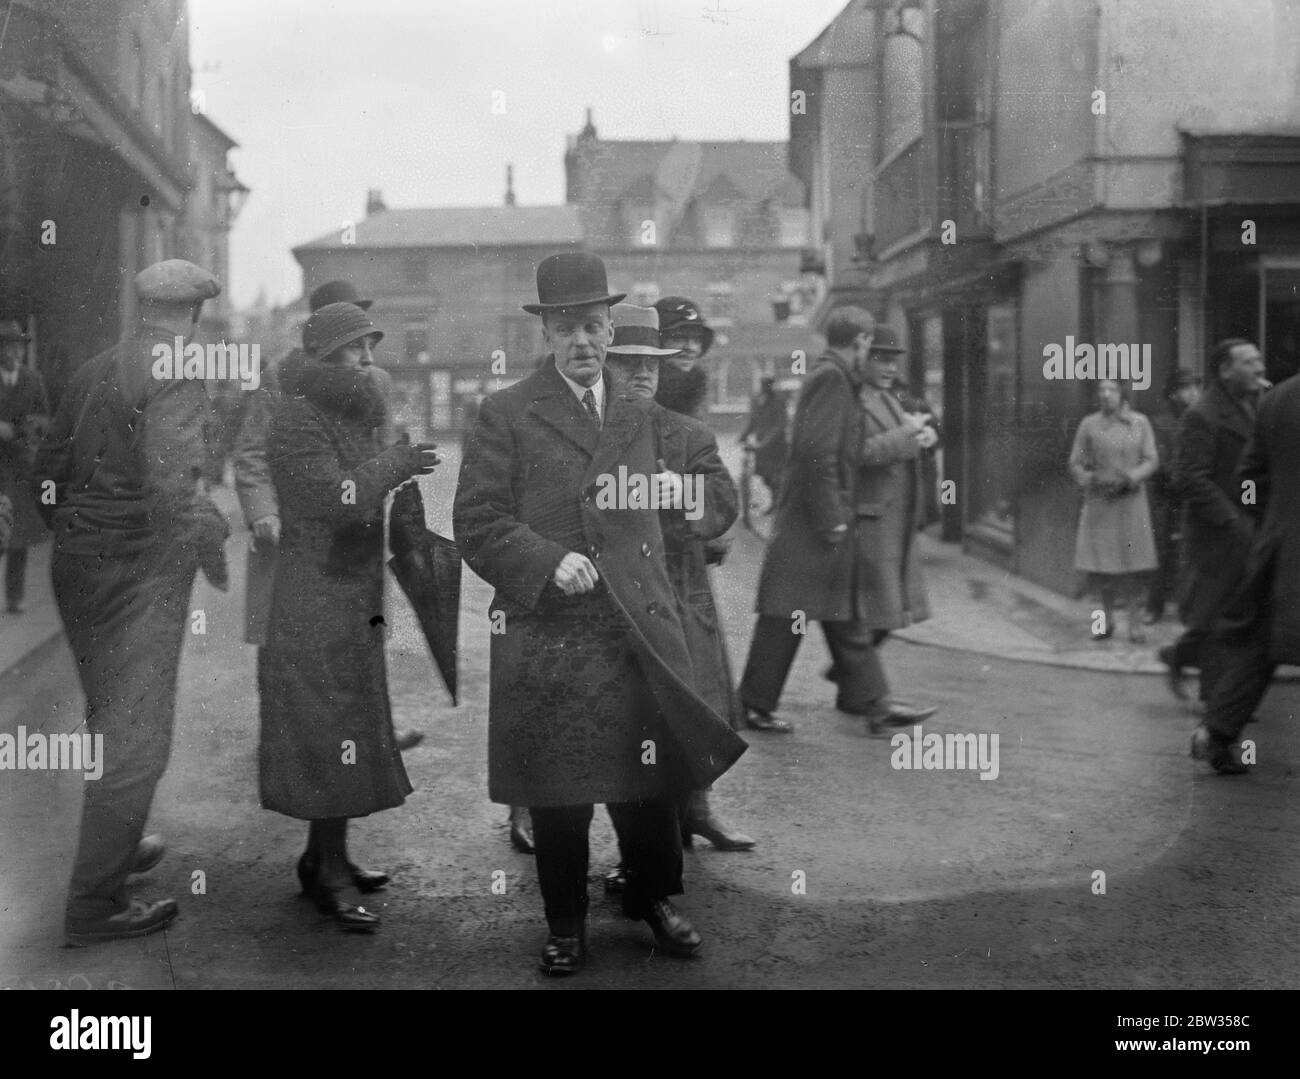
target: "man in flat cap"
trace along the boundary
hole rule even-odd
[[[595,255],[574,252],[548,257],[537,268],[538,302],[523,309],[541,316],[550,358],[528,377],[486,398],[465,449],[454,507],[455,536],[468,565],[493,586],[489,734],[489,788],[494,802],[531,808],[538,876],[550,932],[539,963],[547,974],[573,974],[585,963],[589,826],[595,802],[608,805],[628,872],[623,912],[650,925],[660,951],[685,957],[699,951],[701,937],[668,899],[682,892],[682,857],[677,804],[684,792],[705,786],[729,767],[747,747],[695,690],[692,660],[665,558],[659,511],[667,479],[659,475],[654,430],[643,401],[614,395],[604,365],[613,334],[609,306],[625,297],[608,290],[605,266]]]
[[[87,703],[86,726],[101,743],[102,777],[86,781],[80,836],[65,913],[65,938],[71,946],[144,935],[166,927],[178,913],[173,899],[147,903],[128,896],[126,877],[149,867],[163,854],[157,842],[141,842],[154,791],[170,753],[176,684],[193,579],[199,567],[217,588],[227,587],[223,543],[230,530],[225,518],[201,490],[208,394],[201,378],[155,377],[155,361],[194,334],[203,303],[221,292],[212,274],[184,260],[166,260],[146,268],[134,278],[139,320],[128,338],[82,365],[67,387],[34,467],[36,490],[54,493],[52,506],[41,500],[55,533],[52,575],[56,601],[78,668]]]
[[[39,374],[23,362],[30,337],[17,319],[0,320],[0,488],[9,498],[15,516],[7,544],[0,548],[5,557],[5,596],[7,613],[15,615],[22,611],[28,548],[44,541],[48,534],[30,490],[30,475],[35,449],[48,424],[49,408],[45,387]]]

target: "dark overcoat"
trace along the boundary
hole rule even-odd
[[[1300,378],[1292,377],[1262,396],[1252,438],[1243,455],[1237,479],[1254,481],[1257,500],[1251,512],[1262,519],[1249,562],[1249,578],[1244,591],[1264,597],[1270,616],[1270,659],[1275,663],[1300,664],[1300,500],[1294,496],[1295,475],[1300,468]]]
[[[1242,579],[1249,550],[1250,518],[1242,498],[1242,487],[1236,473],[1254,424],[1247,410],[1225,389],[1221,381],[1215,380],[1183,417],[1178,436],[1173,482],[1184,501],[1183,549],[1190,569],[1185,591],[1180,600],[1180,617],[1187,626],[1209,630]]]
[[[857,386],[841,358],[827,352],[810,371],[797,405],[785,482],[780,493],[773,536],[765,556],[756,607],[760,614],[788,618],[802,610],[807,620],[830,621],[860,620],[875,629],[893,629],[929,617],[919,565],[914,553],[915,535],[923,510],[918,442],[878,394],[869,409],[861,403]],[[839,524],[848,526],[844,538],[834,544],[826,537]]]
[[[408,477],[388,455],[376,456],[373,418],[340,409],[348,394],[325,393],[330,387],[318,383],[298,388],[303,397],[286,389],[274,410],[266,436],[266,457],[282,524],[266,643],[258,651],[258,674],[261,708],[260,778],[263,807],[302,819],[357,817],[400,805],[412,789],[394,741],[384,655],[383,594],[383,506],[386,493]],[[346,377],[346,369],[335,369],[322,377]]]
[[[892,394],[864,392],[864,425],[862,451],[856,467],[854,491],[855,526],[852,530],[857,555],[855,586],[859,616],[872,630],[898,629],[928,618],[930,613],[916,546],[918,529],[924,524],[926,506],[923,455],[912,429],[905,424],[901,406]]]
[[[606,378],[606,415],[598,430],[550,359],[532,375],[484,400],[464,452],[454,510],[455,537],[469,566],[496,589],[490,614],[501,631],[492,633],[489,722],[489,792],[494,802],[538,806],[620,802],[667,796],[709,785],[743,753],[746,745],[694,689],[695,675],[675,592],[668,577],[658,510],[607,505],[603,477],[655,473],[657,444],[647,402],[615,397]],[[568,597],[551,581],[555,568],[570,550],[587,554],[601,577],[595,592]]]
[[[709,577],[706,543],[723,535],[738,517],[738,493],[730,474],[720,457],[715,436],[702,421],[653,405],[651,409],[659,446],[657,455],[671,472],[702,477],[702,498],[697,519],[689,519],[684,509],[661,511],[668,574],[682,604],[682,620],[694,666],[696,690],[717,713],[735,724],[741,715],[730,662]]]
[[[44,541],[49,535],[31,490],[31,477],[37,449],[51,414],[43,381],[37,372],[25,366],[18,366],[16,385],[11,389],[0,382],[0,420],[11,424],[15,431],[15,439],[0,442],[0,491],[8,496],[13,505],[14,519],[9,545],[16,548],[29,546]]]

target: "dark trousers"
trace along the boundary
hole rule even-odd
[[[858,621],[822,621],[821,626],[829,648],[839,689],[837,705],[841,710],[866,715],[882,710],[880,702],[889,694],[888,685],[876,650],[888,631],[874,630]],[[774,711],[779,703],[788,674],[803,637],[791,631],[791,620],[785,617],[761,615],[757,619],[745,670],[740,687],[740,696],[744,705],[768,712]]]
[[[1240,592],[1202,648],[1205,665],[1214,672],[1213,688],[1207,702],[1205,725],[1215,738],[1231,743],[1236,741],[1261,702],[1271,681],[1276,665],[1269,657],[1271,624],[1268,612],[1269,593],[1271,582],[1269,574],[1259,574]]]
[[[190,564],[164,569],[138,559],[67,555],[56,552],[51,566],[56,601],[78,669],[87,704],[86,726],[92,735],[102,735],[103,776],[85,782],[80,836],[67,901],[67,918],[72,922],[110,916],[130,905],[125,883],[145,826],[157,782],[164,772],[170,754],[176,685],[195,567]]]
[[[5,593],[7,605],[12,608],[22,604],[25,588],[25,575],[28,558],[28,547],[9,547],[4,553],[7,559],[5,574]]]
[[[1182,571],[1182,561],[1177,530],[1181,509],[1179,505],[1167,502],[1162,496],[1153,495],[1150,513],[1158,562],[1157,568],[1150,574],[1146,610],[1152,616],[1158,618],[1162,617],[1168,601],[1176,596]]]
[[[624,898],[624,912],[635,919],[643,916],[652,900],[681,894],[683,861],[677,808],[673,797],[642,802],[616,803],[607,806],[618,840],[627,880]],[[560,807],[530,807],[539,883],[551,932],[561,935],[576,935],[586,916],[589,861],[588,830],[594,813],[592,804]]]

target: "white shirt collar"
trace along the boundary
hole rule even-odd
[[[581,384],[570,378],[561,371],[557,361],[556,370],[568,385],[580,404],[587,390],[592,391],[597,411],[603,422],[605,410],[604,406],[605,392],[603,373],[592,386],[588,387]]]

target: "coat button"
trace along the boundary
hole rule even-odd
[[[651,557],[652,549],[648,543],[643,543],[641,549],[642,555],[646,557]]]
[[[659,608],[657,602],[651,602],[646,609],[648,614],[653,615],[657,615]]]
[[[599,546],[592,544],[590,547],[590,555],[593,560],[599,560],[601,553]]]

